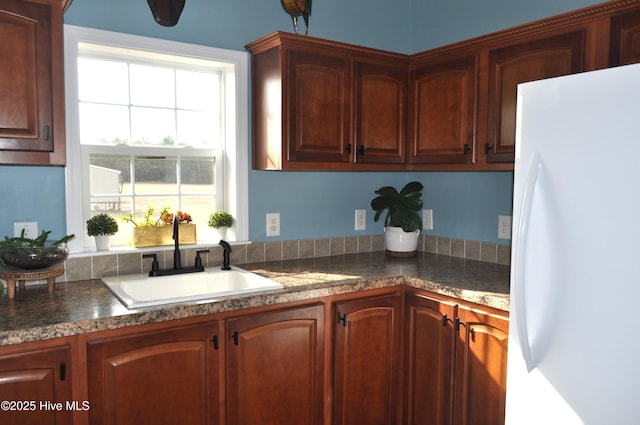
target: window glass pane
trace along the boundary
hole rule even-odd
[[[129,111],[128,107],[124,106],[84,103],[80,103],[79,107],[80,123],[79,121],[80,133],[80,140],[82,144],[108,144],[129,143]]]
[[[220,77],[218,73],[207,73],[179,70],[176,72],[177,86],[177,108],[185,109],[219,111],[220,97]]]
[[[175,78],[173,69],[131,64],[130,68],[131,78],[131,103],[134,105],[164,107],[175,107]]]
[[[134,167],[135,173],[135,187],[134,191],[136,195],[173,194],[178,194],[177,179],[177,162],[175,158],[141,158],[139,157],[135,159]]]
[[[110,103],[125,105],[129,104],[129,97],[128,68],[126,63],[85,58],[78,58],[78,85],[79,97],[81,101],[91,102]]]
[[[182,196],[182,204],[180,210],[189,214],[192,218],[194,224],[196,224],[196,230],[199,238],[204,238],[208,231],[208,222],[209,216],[214,210],[214,198],[211,196],[206,196]]]
[[[112,194],[117,186],[117,192],[121,195],[132,195],[131,182],[131,159],[129,156],[105,155],[94,155],[89,156],[90,166],[90,191],[92,197],[105,193]]]
[[[181,192],[184,194],[215,194],[214,182],[215,168],[215,161],[211,158],[183,158],[181,161]]]
[[[208,112],[177,110],[178,137],[179,145],[183,146],[200,147],[205,147],[220,146],[221,132],[220,123],[216,116]]]
[[[145,145],[174,146],[176,138],[175,117],[174,110],[167,109],[149,108],[131,107],[131,135],[132,139],[136,145]]]

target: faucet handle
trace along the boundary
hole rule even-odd
[[[159,272],[159,264],[157,258],[157,254],[155,253],[151,253],[153,254],[143,254],[142,258],[153,258],[151,265],[151,271],[149,272],[149,276],[153,276],[155,272]]]
[[[202,253],[208,253],[210,252],[209,249],[205,249],[201,250],[197,250],[196,252],[195,263],[195,267],[198,268],[203,268],[202,263],[202,259],[200,255]]]

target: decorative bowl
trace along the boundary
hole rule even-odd
[[[68,255],[68,248],[64,245],[45,245],[41,246],[16,246],[6,247],[0,250],[0,261],[7,265],[23,269],[42,269],[65,261]]]

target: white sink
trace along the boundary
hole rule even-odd
[[[240,268],[232,266],[231,270],[226,271],[215,268],[201,272],[166,276],[150,277],[141,274],[104,277],[102,280],[115,296],[129,309],[169,304],[207,300],[214,301],[220,297],[272,290],[282,289],[284,285]]]

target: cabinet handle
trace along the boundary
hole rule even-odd
[[[238,331],[234,331],[234,333],[232,335],[233,340],[235,345],[237,346],[239,343],[239,335]]]
[[[345,147],[346,153],[350,155],[352,150],[352,146],[349,142],[349,144],[347,144],[346,149]]]
[[[346,327],[348,326],[348,321],[347,314],[343,314],[345,315],[339,315],[339,319],[338,321],[343,323],[343,326]]]
[[[446,328],[449,322],[454,323],[454,321],[450,319],[449,319],[447,314],[443,314],[442,319],[442,326]]]
[[[464,155],[467,155],[471,150],[468,144],[464,144],[464,152],[463,150]]]
[[[484,152],[485,154],[489,154],[492,149],[492,147],[488,144],[490,143],[485,143]]]
[[[466,324],[458,318],[456,318],[454,322],[454,326],[456,331],[459,331],[461,326],[465,326],[466,328]]]
[[[49,125],[45,125],[43,131],[43,136],[44,140],[49,140],[50,134],[50,130]]]
[[[65,381],[66,379],[66,365],[65,363],[61,363],[59,369],[60,382],[61,381]]]
[[[360,145],[359,150],[359,154],[362,156],[364,156],[365,152],[365,147],[364,145]]]
[[[219,343],[218,336],[216,335],[214,335],[212,339],[213,346],[215,350],[218,350],[219,348]]]

